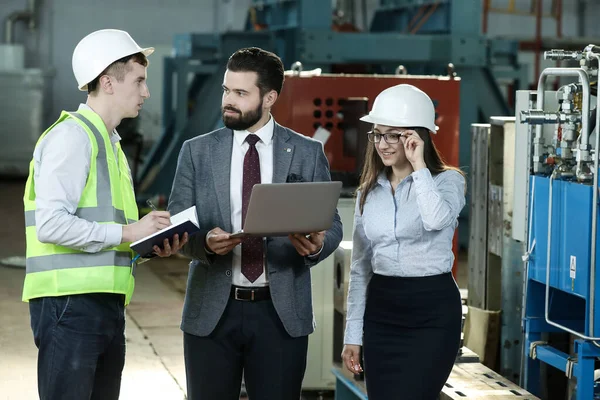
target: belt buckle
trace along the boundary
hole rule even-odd
[[[241,288],[237,288],[236,286],[235,290],[235,294],[234,296],[235,300],[244,301],[254,301],[255,297],[255,291],[254,289],[250,289],[251,293],[251,295],[250,299],[248,299],[240,298],[238,292]]]

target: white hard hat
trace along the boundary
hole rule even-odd
[[[122,58],[139,52],[147,56],[154,52],[154,48],[140,48],[127,32],[121,30],[111,29],[105,29],[93,32],[82,39],[77,45],[73,53],[72,62],[73,71],[77,81],[79,90],[87,91],[87,84],[91,82],[96,78],[112,63]]]
[[[412,85],[406,84],[400,84],[383,90],[376,98],[369,114],[361,118],[361,121],[395,127],[425,127],[435,134],[438,128],[435,124],[435,109],[432,101],[426,93]]]

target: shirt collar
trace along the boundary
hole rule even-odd
[[[384,186],[389,183],[385,169],[382,171],[381,171],[377,177],[377,182],[380,186]]]
[[[265,125],[255,132],[253,133],[258,136],[265,145],[270,145],[273,137],[274,129],[274,120],[272,116],[273,115],[269,115],[269,121]],[[236,142],[239,146],[243,145],[247,136],[252,133],[246,130],[240,131],[234,130],[234,138]]]

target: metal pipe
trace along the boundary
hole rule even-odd
[[[538,110],[544,110],[544,104],[545,92],[544,87],[546,80],[549,76],[575,76],[580,78],[582,84],[583,90],[582,108],[581,115],[589,115],[590,111],[590,97],[589,78],[586,71],[581,68],[546,68],[541,74],[538,82],[537,95],[537,102],[536,106]],[[589,145],[589,123],[586,118],[582,118],[582,134],[581,145]],[[536,138],[541,138],[542,128],[540,125],[536,130]]]
[[[27,21],[31,30],[35,29],[36,25],[36,21],[35,19],[37,15],[36,0],[28,0],[28,9],[14,12],[9,15],[5,20],[5,42],[9,44],[13,43],[14,37],[14,29],[16,22],[21,21]]]
[[[527,123],[531,125],[541,125],[555,123],[560,123],[565,122],[564,117],[562,120],[561,117],[565,114],[546,112],[542,110],[537,109],[535,110],[521,110],[521,121]]]
[[[595,290],[596,260],[596,240],[598,200],[598,176],[599,164],[600,134],[600,112],[596,112],[596,131],[597,129],[595,144],[593,180],[593,196],[591,244],[590,266],[591,264],[590,275],[590,333],[593,337],[595,333],[595,320],[594,316],[595,308]],[[592,56],[600,63],[600,55],[596,54],[589,54]]]
[[[395,73],[397,75],[407,75],[408,73],[406,67],[404,65],[400,65],[396,68]]]
[[[544,87],[546,80],[550,76],[578,76],[582,79],[582,83],[584,88],[584,93],[582,107],[582,116],[587,110],[587,115],[589,115],[589,79],[586,72],[580,68],[546,68],[540,75],[538,82],[536,101],[536,106],[537,110],[543,110],[544,108],[545,92]],[[536,127],[534,140],[540,140],[542,137],[542,125]],[[583,128],[587,128],[588,124],[586,121],[583,121]]]
[[[303,69],[303,66],[301,62],[299,61],[297,61],[292,64],[291,69],[296,76],[300,76],[301,73]]]
[[[583,53],[580,51],[571,51],[560,49],[552,49],[554,50],[544,51],[544,58],[548,60],[579,60],[583,58]]]
[[[540,75],[537,91],[537,101],[536,106],[538,110],[543,110],[545,93],[544,87],[546,80],[549,76],[575,76],[580,78],[583,90],[583,94],[581,116],[590,115],[590,91],[589,78],[587,72],[581,68],[546,68]],[[582,168],[582,162],[587,161],[587,157],[581,155],[581,150],[589,151],[589,122],[587,118],[582,118],[582,129],[580,145],[578,151],[578,158],[576,170],[576,176],[579,177],[584,175]],[[536,126],[536,133],[534,143],[541,142],[542,136],[542,125]]]

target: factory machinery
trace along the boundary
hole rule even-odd
[[[598,259],[598,185],[600,137],[597,133],[600,123],[600,114],[597,110],[598,63],[600,59],[600,47],[589,45],[582,51],[551,50],[545,53],[545,58],[575,65],[567,68],[547,68],[540,75],[537,92],[529,92],[529,101],[521,103],[525,109],[516,109],[516,116],[520,123],[529,125],[528,133],[524,139],[529,143],[528,167],[528,251],[524,259],[527,265],[524,292],[524,341],[522,387],[539,396],[544,388],[542,372],[548,365],[563,372],[572,383],[576,382],[576,400],[600,398],[594,373],[600,352],[600,294],[599,290],[600,266]],[[574,339],[570,348],[557,348],[550,339],[556,332],[569,335]],[[545,84],[550,77],[559,77],[566,83],[557,91],[545,91]]]

